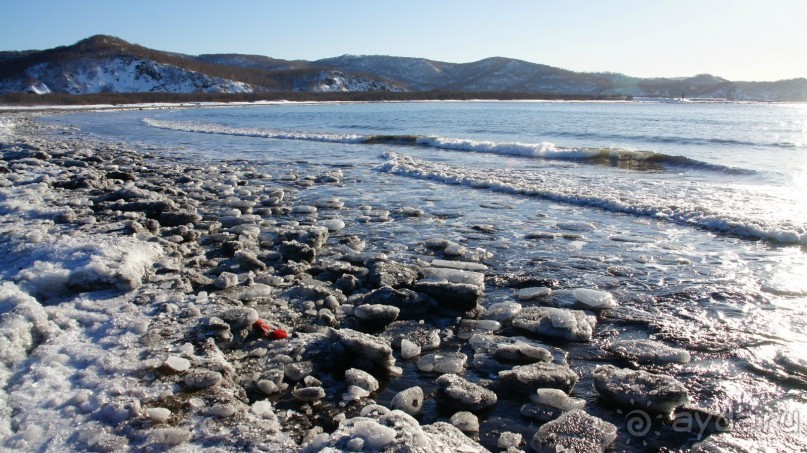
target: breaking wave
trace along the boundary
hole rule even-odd
[[[151,127],[176,131],[289,140],[300,140],[339,143],[366,144],[379,144],[421,147],[429,147],[443,150],[487,153],[561,160],[570,160],[585,163],[612,166],[631,170],[660,171],[671,169],[692,169],[730,174],[755,174],[755,171],[704,162],[686,157],[648,151],[638,151],[610,148],[561,147],[549,142],[533,143],[481,141],[466,139],[417,135],[351,134],[340,134],[317,132],[282,131],[252,128],[234,128],[208,123],[157,120],[146,117],[142,122]]]
[[[626,195],[625,191],[608,185],[593,186],[591,181],[572,179],[555,173],[550,179],[539,175],[531,178],[509,170],[497,171],[462,168],[414,158],[389,151],[384,156],[387,160],[375,168],[379,171],[407,177],[506,193],[540,198],[571,205],[594,207],[608,211],[658,219],[682,225],[699,227],[715,233],[735,236],[748,239],[764,240],[782,244],[792,244],[807,245],[807,229],[801,226],[765,222],[758,219],[737,217],[730,208],[723,209],[719,206],[710,207],[680,200],[664,199],[654,195],[644,198]],[[697,200],[697,193],[688,195],[690,200]],[[643,192],[633,187],[627,190],[633,192]]]

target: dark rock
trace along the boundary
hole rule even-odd
[[[166,226],[177,226],[191,224],[195,223],[201,220],[201,216],[200,216],[194,212],[188,212],[179,211],[175,212],[163,212],[160,214],[158,219],[161,225]]]
[[[313,262],[316,256],[315,249],[308,245],[297,241],[288,241],[280,243],[279,250],[285,261],[309,262]]]
[[[464,311],[475,309],[478,305],[484,294],[483,289],[479,286],[470,284],[460,283],[420,281],[415,285],[414,290],[427,295],[435,299],[442,308],[454,309]]]
[[[592,416],[581,410],[574,410],[564,414],[556,420],[544,424],[535,435],[530,443],[530,447],[537,453],[567,451],[588,452],[593,453],[606,451],[617,436],[617,430],[616,426],[599,418]]]
[[[370,292],[361,296],[354,301],[355,305],[373,304],[390,305],[399,308],[400,312],[399,316],[403,319],[412,319],[421,317],[431,308],[434,302],[431,298],[407,289],[400,289],[398,290],[385,286]]]

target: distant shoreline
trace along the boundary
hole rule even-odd
[[[51,112],[139,110],[239,107],[296,104],[344,104],[418,102],[559,102],[582,103],[586,102],[599,103],[669,103],[692,104],[805,104],[804,102],[788,101],[739,101],[707,99],[647,98],[639,97],[627,99],[623,97],[569,97],[545,98],[538,96],[521,98],[505,96],[499,98],[492,96],[496,93],[465,93],[461,96],[454,97],[444,96],[431,98],[414,96],[410,99],[405,99],[400,96],[391,96],[398,99],[361,99],[366,96],[350,96],[369,93],[317,93],[323,96],[310,96],[310,93],[294,93],[287,97],[279,96],[275,99],[239,100],[194,100],[190,97],[185,100],[145,100],[126,102],[113,102],[114,96],[109,94],[89,95],[64,95],[76,97],[72,102],[60,102],[65,97],[22,95],[26,99],[9,101],[10,95],[0,95],[0,112]],[[41,101],[53,100],[53,102],[34,102]],[[294,96],[304,94],[309,96]],[[402,93],[389,93],[398,95]],[[233,95],[239,98],[243,96]]]

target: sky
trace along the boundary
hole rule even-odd
[[[807,76],[807,0],[597,0],[428,1],[288,0],[137,0],[0,0],[0,50],[44,49],[72,43],[95,34],[108,34],[154,49],[191,54],[212,53],[239,53],[265,55],[277,58],[313,60],[348,54],[369,54],[419,57],[450,62],[469,62],[495,56],[515,58],[576,71],[591,72],[611,71],[639,77],[679,77],[707,73],[736,81],[777,80]]]

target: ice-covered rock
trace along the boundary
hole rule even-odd
[[[571,397],[564,392],[557,389],[548,388],[546,389],[537,389],[535,394],[530,395],[531,403],[527,403],[522,406],[521,411],[522,415],[544,421],[552,420],[558,417],[563,413],[573,410],[582,409],[585,405],[585,400]]]
[[[481,320],[471,319],[463,319],[458,326],[457,333],[458,338],[463,339],[468,339],[476,334],[491,333],[500,330],[502,325],[498,321],[486,319]]]
[[[638,408],[645,410],[667,414],[677,407],[684,405],[689,401],[688,391],[682,383],[670,376],[654,374],[641,370],[620,369],[610,365],[603,365],[596,368],[592,374],[595,388],[603,399],[625,406]]]
[[[523,307],[518,302],[501,302],[490,305],[481,316],[484,319],[494,320],[502,323],[509,321],[521,311]]]
[[[354,309],[354,315],[361,320],[368,324],[372,324],[374,326],[385,326],[396,320],[400,312],[400,308],[390,305],[372,304],[366,304],[364,305],[360,305]]]
[[[362,370],[354,368],[352,368],[345,371],[345,380],[347,385],[354,385],[364,389],[370,392],[376,392],[379,388],[379,383],[377,379],[370,374]]]
[[[417,415],[422,411],[423,407],[424,394],[422,388],[418,386],[416,386],[404,390],[396,394],[391,401],[390,408],[400,410],[410,415]]]
[[[551,288],[547,287],[531,287],[519,289],[516,293],[516,297],[521,300],[531,300],[543,298],[547,297],[552,294]]]
[[[566,451],[587,452],[605,452],[617,437],[617,426],[598,418],[590,415],[581,410],[573,410],[562,415],[557,419],[542,425],[531,441],[530,446],[537,453]]]
[[[564,339],[570,341],[585,342],[590,340],[596,323],[596,317],[580,310],[573,310],[550,307],[526,307],[512,321],[513,326],[536,334]]]
[[[466,453],[480,453],[488,451],[452,425],[444,422],[437,422],[430,425],[421,426],[413,417],[399,410],[394,410],[377,418],[357,417],[342,421],[337,429],[329,435],[321,434],[315,437],[303,446],[302,453],[349,451],[385,451],[440,452],[456,451]]]
[[[232,287],[238,285],[238,277],[236,274],[228,272],[223,272],[215,279],[214,284],[217,288],[224,289]]]
[[[497,398],[495,393],[477,384],[472,383],[455,374],[444,374],[436,380],[439,390],[441,396],[448,400],[449,404],[466,410],[477,411],[496,404]]]
[[[387,340],[372,335],[366,334],[350,329],[341,329],[334,331],[335,337],[339,340],[344,347],[358,357],[372,361],[383,367],[388,369],[394,366],[395,361],[392,355],[392,348],[390,344]]]
[[[403,286],[409,286],[413,284],[418,277],[418,273],[416,269],[410,266],[392,261],[380,260],[372,260],[368,262],[367,267],[369,272],[368,276],[369,282],[376,287],[387,286],[395,288]]]
[[[254,308],[246,307],[235,307],[226,310],[218,315],[219,317],[227,323],[233,331],[241,330],[252,326],[259,318],[258,312]]]
[[[517,366],[509,370],[499,372],[499,376],[501,380],[501,387],[509,391],[531,394],[536,392],[540,388],[549,388],[560,389],[569,394],[578,380],[578,375],[567,365],[559,365],[554,363],[538,362],[533,364]]]
[[[441,339],[439,335],[439,330],[428,325],[413,321],[398,321],[389,325],[381,335],[384,338],[389,340],[394,348],[400,349],[404,338],[418,345],[423,350],[430,350],[437,349],[441,343]]]
[[[662,343],[647,339],[638,339],[634,340],[619,340],[612,342],[606,349],[623,359],[633,361],[644,364],[682,363],[688,363],[691,358],[690,353],[685,350],[668,346]]]
[[[216,371],[204,369],[197,369],[189,371],[185,376],[184,381],[187,386],[192,389],[201,389],[213,386],[221,382],[223,378],[222,374]]]
[[[611,294],[605,291],[583,288],[580,288],[573,290],[573,294],[579,305],[588,310],[604,310],[613,308],[617,306],[617,303]]]
[[[433,353],[425,355],[419,358],[417,362],[417,366],[420,371],[427,372],[431,372],[443,374],[449,373],[460,374],[463,370],[467,361],[467,356],[459,352],[443,352],[439,353]]]
[[[476,415],[467,411],[461,411],[452,415],[450,419],[452,425],[464,432],[470,433],[479,432],[479,421]]]

